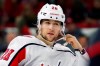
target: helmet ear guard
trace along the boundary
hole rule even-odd
[[[64,23],[61,31],[62,35],[65,35],[65,29],[66,31],[65,26],[65,25]]]
[[[65,16],[62,9],[59,5],[49,4],[45,4],[40,10],[37,17],[38,17],[38,24],[37,22],[38,26],[37,24],[38,29],[41,29],[40,22],[42,19],[50,19],[59,21],[63,23],[62,28],[61,32],[62,30],[63,34],[65,29],[65,23],[64,25],[65,20]]]

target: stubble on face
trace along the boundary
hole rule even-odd
[[[51,42],[52,42],[53,40],[54,42],[57,37],[55,35],[53,36],[48,36],[48,35],[45,31],[44,33],[42,28],[41,31],[41,36],[45,39]],[[58,36],[58,35],[57,34],[57,36]]]
[[[41,33],[40,33],[43,38],[51,42],[56,40],[59,34],[61,29],[61,25],[60,22],[52,20],[45,20],[47,21],[43,21],[41,24],[41,31],[40,29]]]

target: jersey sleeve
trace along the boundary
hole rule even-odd
[[[25,42],[25,40],[24,40],[20,37],[16,37],[16,38],[12,40],[7,49],[4,53],[0,58],[0,66],[18,66],[19,63],[24,59],[25,59],[26,55],[26,50],[24,46]],[[21,41],[21,39],[22,39],[22,40]],[[21,46],[21,44],[22,44],[22,45]]]
[[[86,51],[85,53],[83,52],[78,51],[80,50],[76,51],[71,45],[72,44],[67,43],[65,40],[61,39],[57,41],[54,46],[54,49],[62,51],[61,50],[68,52],[69,52],[74,55],[74,57],[75,58],[76,58],[74,64],[73,62],[73,66],[81,66],[79,65],[84,66],[88,66],[89,62],[89,60],[90,60],[88,55]],[[73,57],[70,55],[69,57]],[[61,47],[62,47],[62,48],[61,49]]]
[[[19,63],[21,63],[21,61],[25,59],[26,53],[26,49],[24,47],[12,60],[9,65],[12,66],[18,66]]]
[[[88,53],[86,52],[83,54],[82,55],[79,51],[75,51],[76,55],[76,59],[77,58],[74,64],[72,65],[75,66],[81,66],[79,65],[84,66],[88,66],[89,64],[90,59]]]

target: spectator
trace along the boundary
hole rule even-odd
[[[68,18],[67,17],[66,24],[67,34],[71,34],[77,37],[78,39],[79,35],[81,35],[82,34],[79,28],[78,29],[74,21],[72,20],[74,19]]]
[[[87,18],[86,16],[86,19],[76,24],[78,28],[96,28],[100,26],[97,19],[91,18],[93,17],[88,16]]]
[[[93,45],[88,48],[87,49],[88,55],[89,53],[90,61],[90,66],[100,66],[100,47],[99,49],[100,45],[100,41],[93,44]]]
[[[82,34],[80,36],[79,34],[78,40],[82,46],[83,48],[87,48],[89,43],[89,37],[85,36],[87,35]]]

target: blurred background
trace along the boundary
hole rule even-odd
[[[10,41],[14,38],[19,35],[36,35],[37,14],[42,6],[46,3],[49,3],[61,5],[61,6],[63,9],[66,16],[66,20],[65,22],[66,26],[66,30],[65,33],[71,34],[77,37],[77,38],[84,48],[86,48],[88,52],[91,57],[91,58],[97,55],[98,53],[100,56],[100,48],[99,50],[100,42],[100,0],[0,0],[0,54],[2,54],[6,49]],[[91,49],[92,47],[92,51]]]

